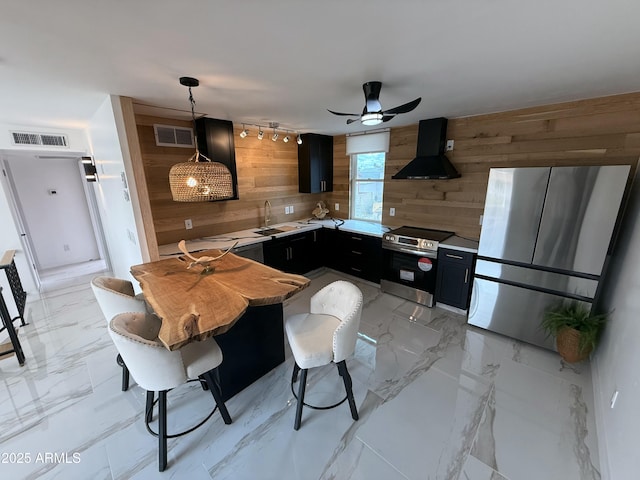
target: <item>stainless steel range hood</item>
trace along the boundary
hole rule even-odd
[[[432,119],[424,120],[419,122],[418,140],[416,158],[404,167],[396,174],[391,177],[394,179],[449,179],[461,177],[455,168],[444,154],[446,142],[447,119],[442,117]]]

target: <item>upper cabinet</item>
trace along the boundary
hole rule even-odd
[[[196,122],[198,141],[198,147],[201,153],[208,157],[210,160],[224,164],[229,170],[232,177],[233,195],[232,200],[239,199],[235,152],[233,125],[231,121],[208,118],[199,118]]]
[[[302,134],[302,144],[298,145],[299,188],[299,193],[310,193],[331,192],[333,189],[333,137],[324,135],[308,133],[309,134]]]

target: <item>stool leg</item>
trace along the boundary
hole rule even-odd
[[[297,362],[294,361],[294,364],[292,378],[292,383],[295,383],[298,379],[298,374],[300,370],[300,368],[297,363]]]
[[[217,368],[202,375],[204,378],[213,396],[217,406],[223,419],[225,424],[231,424],[232,420],[224,402],[222,398],[222,394],[220,389],[220,385]]]
[[[145,416],[147,424],[148,423],[150,423],[152,419],[153,414],[154,392],[152,391],[147,391],[146,398]]]
[[[121,366],[122,368],[122,388],[121,386],[122,391],[127,391],[129,386],[129,371],[120,354],[119,353],[116,359],[117,364]]]
[[[158,428],[159,450],[159,471],[161,472],[166,469],[167,461],[167,430],[166,407],[166,391],[159,391],[159,415]]]
[[[337,366],[339,373],[343,380],[353,420],[358,420],[359,418],[352,389],[352,381],[345,362],[344,360],[337,363]]]
[[[298,392],[297,406],[296,411],[296,415],[294,425],[294,430],[299,430],[301,422],[301,418],[304,401],[305,390],[306,386],[307,374],[307,369],[301,369],[301,374],[299,387]]]

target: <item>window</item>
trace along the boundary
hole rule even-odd
[[[381,222],[382,216],[384,179],[385,152],[375,152],[373,153],[360,153],[351,155],[351,213],[350,217],[353,219],[377,222]]]

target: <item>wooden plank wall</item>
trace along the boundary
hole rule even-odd
[[[449,180],[392,180],[391,176],[415,157],[418,128],[417,124],[392,129],[385,171],[384,204],[382,224],[392,226],[408,225],[446,230],[451,230],[464,237],[478,239],[480,234],[479,218],[483,211],[489,171],[490,167],[512,167],[626,164],[632,165],[632,179],[640,156],[640,92],[471,117],[449,119],[447,138],[455,141],[455,150],[446,154],[461,174],[461,178]],[[335,183],[336,191],[334,197],[340,199],[341,204],[348,200],[348,161],[341,136],[334,140]],[[390,207],[396,207],[396,215],[392,218],[388,213]]]
[[[321,194],[302,194],[298,192],[297,142],[271,141],[267,135],[261,142],[254,134],[243,139],[238,136],[243,128],[234,126],[234,138],[238,178],[239,200],[201,203],[181,203],[172,201],[168,180],[169,171],[172,165],[187,160],[193,153],[192,149],[172,147],[158,147],[155,143],[153,124],[158,124],[191,127],[191,122],[137,114],[136,121],[155,232],[159,246],[181,240],[197,238],[253,228],[263,225],[265,200],[269,200],[272,206],[271,224],[309,218]],[[294,214],[284,215],[285,205],[294,205]],[[192,219],[193,229],[185,230],[184,219]]]

